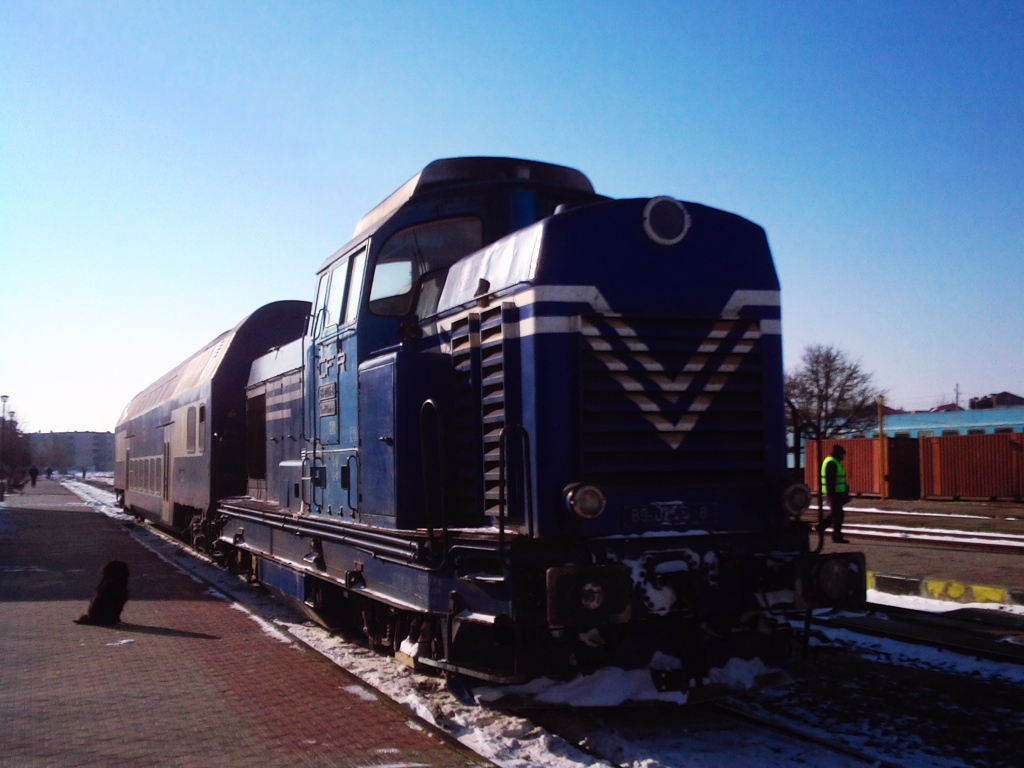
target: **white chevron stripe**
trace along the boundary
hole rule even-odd
[[[675,375],[665,372],[664,365],[650,354],[648,346],[638,338],[637,332],[620,318],[607,318],[607,324],[601,328],[585,321],[582,328],[586,342],[617,383],[627,392],[628,399],[639,407],[645,419],[657,429],[660,438],[674,450],[684,442],[686,434],[694,428],[701,414],[711,407],[715,393],[723,390],[731,373],[738,369],[745,355],[753,350],[755,340],[762,336],[764,323],[751,322],[743,332],[742,338],[733,341],[730,353],[719,365],[716,372],[703,387],[703,393],[697,396],[676,422],[664,415],[660,404],[646,394],[649,384],[656,384],[661,399],[673,406],[692,385],[696,374],[706,370],[712,353],[728,348],[728,337],[738,325],[733,321],[723,321],[716,323],[698,349],[684,364],[683,371]],[[770,304],[773,295],[777,298],[777,292],[736,292],[734,296],[736,311],[744,305],[738,302]],[[642,378],[631,372],[639,364],[648,375]],[[602,338],[601,333],[610,329],[615,332],[615,339]]]

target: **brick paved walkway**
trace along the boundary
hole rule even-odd
[[[254,621],[137,543],[116,521],[80,508],[76,499],[55,483],[42,483],[22,496],[9,496],[0,513],[0,766],[404,766],[488,766],[486,761],[454,743],[313,651],[273,639]],[[124,559],[131,567],[131,596],[117,628],[78,626],[71,620],[84,611],[105,561]]]

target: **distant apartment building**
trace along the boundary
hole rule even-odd
[[[86,432],[44,433],[40,432],[26,434],[33,463],[41,470],[49,468],[59,472],[78,472],[85,468],[91,471],[114,471],[114,434],[110,432]]]

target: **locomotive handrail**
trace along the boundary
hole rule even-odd
[[[528,534],[532,539],[534,535],[531,462],[529,433],[522,425],[515,424],[503,426],[499,433],[499,494],[498,498],[499,556],[504,562],[505,546],[505,500],[509,496],[506,481],[507,437],[510,431],[520,435],[522,439],[523,455],[523,476],[526,489],[526,507],[525,512]]]
[[[326,540],[347,544],[364,551],[379,559],[395,558],[404,565],[425,569],[416,563],[420,553],[420,547],[414,542],[367,530],[350,528],[350,524],[339,523],[327,524],[308,518],[297,520],[292,516],[254,510],[229,504],[221,504],[222,508],[230,512],[234,518],[258,522],[275,527],[285,532],[313,534]]]
[[[345,466],[348,471],[348,476],[346,506],[352,513],[356,512],[356,508],[351,504],[353,480],[353,476],[351,470],[351,462],[356,459],[356,468],[358,473],[358,457],[356,453],[352,453],[347,457]]]
[[[425,504],[427,515],[427,527],[428,539],[432,542],[434,537],[433,524],[433,516],[431,512],[432,495],[430,491],[429,472],[427,462],[428,451],[429,447],[427,438],[426,421],[428,412],[433,411],[437,430],[438,466],[438,499],[441,509],[440,517],[442,528],[442,551],[447,553],[449,543],[448,514],[445,493],[445,470],[447,466],[447,460],[445,449],[443,422],[440,407],[433,398],[429,398],[422,403],[419,415],[423,478],[424,482]]]
[[[300,509],[304,505],[311,507],[311,499],[306,499],[307,489],[308,486],[310,495],[312,495],[311,470],[307,469],[311,466],[307,457],[303,452],[300,462]]]

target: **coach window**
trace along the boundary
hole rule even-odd
[[[205,405],[200,405],[198,409],[198,421],[197,444],[197,451],[202,454],[205,450],[206,418],[206,409]]]
[[[186,452],[193,455],[196,451],[197,417],[197,410],[194,406],[188,407],[186,418]]]
[[[941,436],[957,436],[960,434],[959,430],[953,429],[945,429],[941,431]]]
[[[382,316],[404,316],[411,311],[415,281],[426,274],[449,267],[464,256],[481,248],[483,244],[482,222],[478,219],[469,217],[429,222],[401,230],[390,237],[382,247],[378,255],[371,284],[369,306],[372,313]]]

